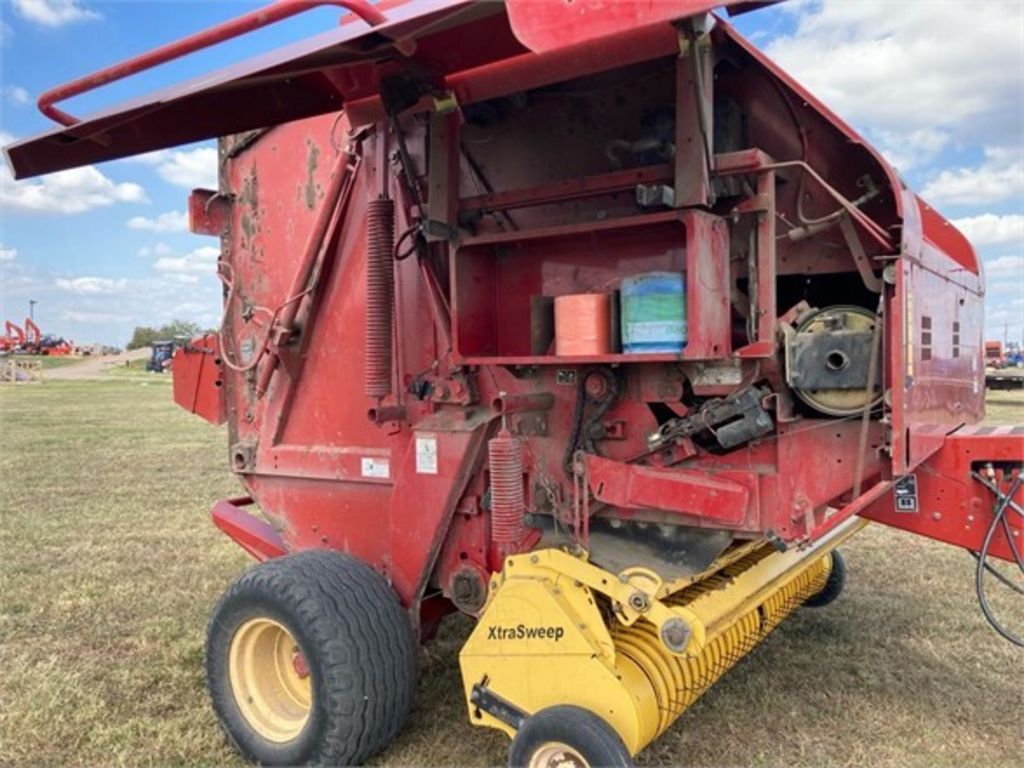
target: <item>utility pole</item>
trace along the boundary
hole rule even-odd
[[[29,299],[30,311],[30,320],[34,321],[34,306],[38,303],[37,300],[33,300]]]

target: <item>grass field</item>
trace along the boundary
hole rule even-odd
[[[66,381],[0,389],[0,765],[236,765],[205,700],[201,651],[208,612],[221,592],[249,563],[246,557],[208,522],[210,502],[239,490],[226,468],[225,433],[177,409],[170,401],[169,377],[121,375],[98,382]],[[722,680],[641,758],[644,764],[710,766],[1009,766],[1022,764],[1021,655],[987,628],[973,594],[971,561],[963,552],[873,526],[846,547],[851,580],[842,599],[826,609],[798,612]],[[421,679],[415,712],[395,744],[374,762],[381,765],[502,765],[504,737],[468,725],[460,692],[456,655],[470,623],[456,617],[421,654]],[[988,409],[993,422],[1024,422],[1024,394],[998,393]],[[1024,610],[1009,608],[1008,616],[1022,626]]]

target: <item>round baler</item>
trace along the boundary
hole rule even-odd
[[[18,178],[219,137],[219,188],[193,191],[188,204],[192,232],[220,237],[224,309],[220,331],[179,348],[173,366],[175,400],[228,432],[229,462],[246,495],[214,504],[214,522],[260,562],[225,592],[210,621],[205,664],[213,706],[229,738],[248,759],[263,764],[355,764],[386,748],[412,707],[418,643],[430,640],[443,616],[459,610],[478,620],[459,657],[469,720],[509,734],[511,766],[626,766],[718,678],[797,608],[835,600],[847,577],[838,546],[873,519],[977,553],[979,586],[989,557],[1019,560],[1021,430],[983,428],[982,277],[975,251],[958,231],[912,192],[865,141],[710,10],[748,11],[743,2],[598,3],[386,2],[280,0],[268,7],[49,92],[39,106],[65,127],[6,150]],[[339,27],[285,49],[81,121],[56,108],[63,99],[319,5],[348,8]],[[624,317],[642,317],[632,287],[652,275],[684,292],[667,298],[644,328],[629,320],[630,342],[658,340],[670,325],[674,346],[623,344]],[[558,297],[591,296],[568,306],[597,307],[559,316]]]

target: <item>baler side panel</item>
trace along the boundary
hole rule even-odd
[[[316,291],[303,299],[296,321],[303,331],[297,345],[282,349],[282,359],[263,398],[253,388],[258,375],[230,372],[231,438],[233,463],[264,515],[274,522],[289,550],[330,548],[354,554],[385,573],[406,605],[416,605],[444,542],[450,520],[466,487],[479,470],[490,411],[429,420],[430,405],[408,394],[411,379],[430,368],[439,351],[429,323],[430,309],[416,259],[395,261],[396,366],[391,396],[379,404],[405,416],[377,425],[368,414],[374,403],[363,394],[367,276],[367,201],[377,198],[383,186],[378,137],[363,140],[360,169],[336,241],[330,244]],[[231,350],[258,350],[271,312],[286,300],[293,273],[326,188],[339,144],[349,129],[344,117],[330,116],[276,127],[233,154],[227,141],[226,188],[236,191],[228,240],[230,271],[236,286],[224,328]],[[410,129],[409,146],[422,147],[424,136]],[[426,444],[432,445],[433,467],[421,455]],[[398,231],[409,226],[400,210]]]
[[[904,192],[903,254],[895,264],[895,286],[887,308],[889,361],[892,374],[892,456],[894,476],[905,475],[942,448],[947,435],[962,425],[979,423],[984,416],[984,367],[982,356],[983,288],[974,253],[962,235],[941,222],[936,213],[908,192]]]

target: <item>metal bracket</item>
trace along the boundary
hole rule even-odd
[[[432,94],[433,110],[439,114],[448,114],[452,112],[457,111],[460,107],[455,93],[451,91],[445,91]]]
[[[438,220],[428,218],[421,221],[419,225],[419,230],[429,241],[446,240],[450,242],[454,242],[458,240],[459,233],[458,229]]]
[[[470,702],[491,716],[511,727],[518,730],[527,716],[527,714],[490,690],[482,682],[473,686],[470,696]]]
[[[671,207],[675,207],[675,193],[673,188],[668,185],[644,185],[642,184],[637,186],[635,192],[637,205],[644,208],[660,206]]]
[[[705,646],[707,634],[705,626],[695,614],[684,607],[667,605],[657,598],[663,587],[663,580],[654,571],[638,567],[631,568],[615,576],[583,559],[557,549],[545,549],[507,559],[506,565],[518,565],[514,572],[521,578],[529,569],[542,569],[566,576],[611,599],[613,611],[618,621],[625,626],[630,626],[642,618],[654,625],[664,647],[675,656],[698,654]]]
[[[859,273],[867,289],[874,293],[880,293],[882,289],[882,281],[875,275],[866,252],[849,215],[843,215],[839,221],[839,226],[852,255]]]

